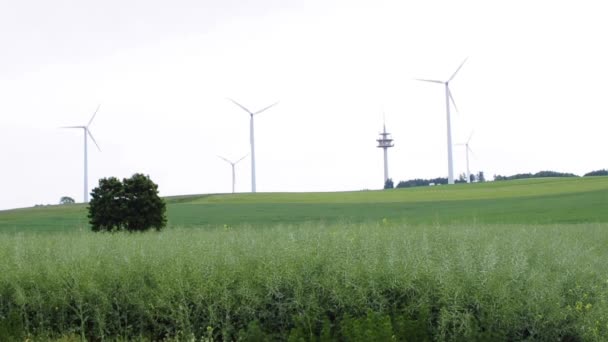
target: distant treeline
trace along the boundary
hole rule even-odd
[[[517,174],[510,176],[495,175],[494,178],[495,181],[510,180],[523,179],[532,178],[555,177],[578,177],[577,175],[570,173],[565,173],[553,171],[541,171],[534,174],[530,173],[525,173]]]
[[[590,176],[608,176],[608,170],[604,169],[600,170],[598,170],[587,173],[584,175],[585,177]]]
[[[494,180],[497,181],[521,179],[551,177],[580,177],[571,173],[565,173],[553,171],[541,171],[536,173],[523,173],[510,176],[494,175]],[[447,178],[437,177],[439,178],[425,179],[416,179],[401,181],[397,184],[396,188],[403,188],[423,186],[448,184]],[[608,170],[603,169],[594,171],[584,174],[584,177],[591,176],[608,176]],[[486,181],[482,171],[476,175],[471,174],[471,180],[474,181],[481,182]],[[455,179],[455,183],[462,183],[466,182],[466,177],[462,174],[459,179]],[[392,179],[390,185],[389,189],[392,188]]]
[[[420,186],[427,186],[432,183],[436,185],[444,184],[448,184],[448,182],[447,178],[443,178],[439,177],[441,178],[427,179],[416,179],[404,181],[400,181],[397,185],[396,187],[399,188],[415,187]]]
[[[507,180],[522,179],[531,178],[554,177],[577,177],[579,176],[571,173],[565,173],[553,171],[541,171],[534,174],[530,173],[525,173],[509,176],[495,175],[494,178],[495,181]],[[594,171],[584,174],[584,177],[591,176],[608,176],[608,170],[603,169]]]
[[[396,188],[403,188],[423,186],[436,185],[441,185],[448,184],[448,178],[437,177],[439,178],[425,179],[416,179],[401,181],[397,184]],[[483,171],[479,172],[479,173],[470,175],[470,182],[485,182],[485,177]],[[456,180],[455,178],[455,183],[466,183],[466,174],[461,174]]]

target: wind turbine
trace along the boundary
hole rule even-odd
[[[222,159],[231,165],[232,171],[232,193],[235,193],[235,165],[237,164],[244,159],[248,155],[243,156],[243,157],[236,161],[231,161],[226,158],[223,157],[218,155],[218,157]]]
[[[245,111],[250,114],[250,129],[251,161],[251,173],[252,181],[251,179],[252,192],[255,193],[256,191],[256,181],[255,162],[255,158],[254,135],[254,116],[263,112],[278,104],[278,101],[262,109],[255,112],[250,111],[245,107],[232,99],[227,98],[232,102],[239,107]]]
[[[101,150],[98,145],[89,129],[89,127],[94,119],[100,107],[99,104],[93,115],[89,121],[86,126],[65,126],[60,128],[73,129],[83,129],[84,135],[84,194],[83,199],[84,197],[84,203],[88,203],[88,157],[87,152],[88,148],[87,147],[88,137],[90,137],[97,147],[100,152]]]
[[[471,133],[466,143],[462,144],[456,144],[460,146],[465,146],[466,152],[466,159],[467,177],[467,183],[470,183],[470,178],[469,159],[469,152],[473,153],[472,149],[470,149],[469,144],[474,132],[471,132]]]
[[[448,156],[448,184],[454,184],[453,166],[452,149],[451,127],[450,110],[450,100],[457,112],[458,110],[449,88],[449,84],[454,78],[458,72],[462,67],[465,63],[468,58],[465,59],[452,75],[447,81],[434,80],[426,79],[417,79],[415,80],[426,82],[430,82],[435,83],[444,84],[445,88],[446,107],[447,121],[447,134]]]

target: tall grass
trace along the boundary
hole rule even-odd
[[[465,340],[567,340],[608,341],[608,245],[607,224],[528,226],[487,225],[483,226],[406,226],[385,221],[374,224],[351,225],[347,224],[279,226],[260,228],[171,229],[160,233],[128,234],[59,233],[55,234],[0,234],[0,340],[31,338],[44,340],[69,336],[95,340],[137,339],[148,340],[176,339],[255,340],[332,340],[375,339],[456,341]]]

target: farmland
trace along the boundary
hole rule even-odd
[[[169,224],[174,227],[197,227],[229,225],[266,226],[276,224],[296,224],[310,222],[345,222],[354,223],[377,222],[385,218],[405,224],[467,224],[472,222],[494,224],[537,224],[599,222],[608,222],[608,211],[603,209],[608,201],[608,176],[570,179],[531,179],[503,182],[403,189],[384,191],[367,191],[320,193],[269,193],[222,195],[197,195],[167,198]],[[48,206],[0,212],[0,232],[17,232],[74,231],[87,229],[86,207],[82,205]]]
[[[608,177],[576,179],[542,179],[384,191],[305,194],[251,194],[168,197],[168,229],[142,234],[95,234],[87,230],[84,205],[43,207],[0,212],[0,340],[22,339],[105,340],[319,340],[512,341],[523,340],[602,341],[608,339],[608,234]]]

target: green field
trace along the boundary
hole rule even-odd
[[[190,227],[236,225],[266,226],[274,224],[295,224],[307,222],[337,222],[360,223],[376,222],[385,218],[405,224],[455,224],[470,223],[507,224],[511,223],[532,224],[595,222],[608,222],[608,212],[605,208],[608,201],[608,177],[589,177],[585,178],[548,178],[474,184],[374,191],[319,193],[273,193],[183,196],[167,198],[169,226]],[[4,211],[0,211],[0,231],[66,231],[87,229],[86,208],[82,205],[53,206]]]
[[[81,205],[45,207],[0,211],[0,341],[94,340],[249,341],[608,341],[608,177],[541,179],[396,190],[301,194],[251,194],[168,197],[169,228],[159,233],[91,233],[86,225],[86,209]]]

